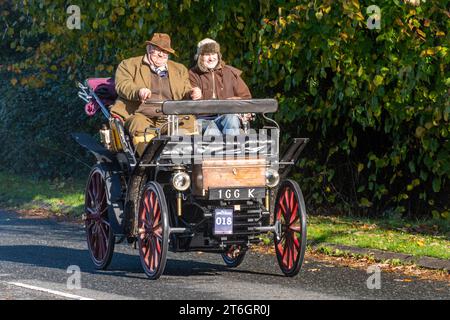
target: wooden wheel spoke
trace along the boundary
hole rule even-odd
[[[97,257],[98,261],[99,259],[100,261],[103,256],[105,250],[106,251],[104,247],[104,238],[102,233],[103,232],[98,230],[102,228],[97,228],[96,239],[98,241],[96,241],[98,249],[98,253]]]
[[[162,237],[158,238],[157,236],[156,239],[156,248],[159,254],[160,253],[161,253],[162,248],[161,245],[162,241]]]
[[[95,198],[93,193],[91,189],[91,185],[87,188],[88,198],[87,200],[89,200],[91,204],[94,202]]]
[[[87,214],[94,216],[96,215],[96,211],[92,208],[90,207],[86,207],[85,210]],[[87,217],[90,218],[92,217]]]
[[[298,216],[297,212],[298,208],[298,204],[296,203],[294,206],[293,210],[291,212],[290,220],[289,224],[292,224],[297,218],[298,220]]]
[[[102,193],[102,197],[100,201],[99,200],[99,204],[103,207],[107,207],[106,194],[105,190],[103,188]]]
[[[282,201],[282,199],[280,199],[278,203],[279,203],[281,211],[281,212],[285,218],[285,216],[287,211]]]
[[[155,199],[155,201],[152,214],[153,220],[153,221],[157,220],[158,216],[159,207],[159,203],[158,199]]]
[[[294,196],[295,196],[293,191],[289,189],[289,192],[291,196],[290,197],[290,201],[289,206],[291,210],[291,212],[294,212],[293,208],[294,206]]]
[[[105,221],[101,221],[99,224],[99,228],[101,231],[102,235],[106,241],[109,237],[107,235],[108,232],[109,234],[109,223],[108,223]],[[106,226],[108,229],[107,231],[105,228]]]
[[[150,230],[151,228],[152,230],[155,234],[158,231],[160,234],[162,231],[162,222],[158,222],[157,224],[152,226],[152,227],[149,226]]]
[[[292,209],[290,206],[288,197],[289,189],[286,189],[284,195],[283,199],[286,205],[286,215],[291,212],[291,208]],[[287,221],[287,218],[286,219]]]
[[[279,242],[281,242],[285,240],[286,238],[286,232],[282,232],[282,234],[281,234]]]
[[[275,220],[280,220],[281,218],[282,211],[281,206],[278,210],[278,211],[275,217],[277,219]]]
[[[150,248],[147,242],[147,245],[143,248],[145,248],[145,252],[143,253],[144,259],[145,264],[148,266],[150,266]]]
[[[97,195],[97,203],[101,203],[102,202],[101,200],[104,193],[104,191],[102,187],[102,178],[100,174],[97,174],[97,182],[96,186],[97,190],[96,189]]]
[[[148,197],[145,195],[143,200],[144,206],[140,214],[142,220],[144,221],[148,221],[150,219],[149,215],[151,208],[150,210],[150,205],[148,201],[149,201]]]
[[[298,220],[299,222],[299,216],[296,214],[292,216],[295,218],[292,218],[291,216],[291,222],[290,220],[289,227],[290,227],[296,223]]]
[[[284,252],[284,248],[281,242],[280,241],[277,245],[277,247],[279,254],[283,256]]]
[[[163,240],[162,231],[163,231],[162,228],[158,228],[156,229],[155,229],[153,234],[155,238],[156,236],[156,238],[161,241]]]
[[[89,220],[86,220],[86,228],[89,232],[92,229],[95,224],[95,221],[91,219],[87,219]]]
[[[287,264],[286,260],[287,256],[289,250],[287,244],[288,240],[286,238],[286,241],[283,246],[283,253],[282,258],[283,264]]]
[[[160,248],[161,248],[159,243],[155,238],[153,239],[154,243],[154,264],[155,270],[159,265],[159,263],[160,251],[161,253]]]
[[[299,240],[296,235],[295,233],[292,234],[293,244],[294,244],[296,249],[299,249],[300,248],[300,244]]]
[[[152,251],[151,249],[151,270],[155,270],[157,268],[157,264],[158,252],[156,242],[154,237],[151,237],[150,239]]]
[[[96,189],[97,189],[96,184],[96,174],[95,174],[91,177],[91,181],[89,187],[90,194],[92,195],[92,201],[95,202],[97,198]]]
[[[154,192],[150,192],[150,204],[149,208],[150,208],[151,217],[154,217],[155,198],[155,194]]]
[[[103,219],[101,219],[100,223],[102,224],[100,225],[107,226],[105,227],[110,228],[110,224],[107,220]]]
[[[107,213],[108,207],[106,204],[103,208],[103,209],[100,210],[99,215],[102,216],[106,213]]]
[[[155,214],[154,218],[152,222],[153,222],[153,225],[155,225],[159,223],[161,219],[161,212],[160,208],[155,209]]]

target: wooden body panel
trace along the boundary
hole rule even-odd
[[[203,161],[202,165],[194,167],[194,190],[195,194],[202,194],[203,190],[208,191],[209,188],[227,188],[250,187],[265,187],[266,181],[265,182],[266,163],[266,159],[243,159],[221,160],[209,159]]]

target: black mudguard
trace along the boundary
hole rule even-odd
[[[79,145],[86,149],[94,155],[99,163],[103,163],[107,164],[111,167],[118,170],[120,168],[119,164],[115,155],[103,146],[98,143],[93,137],[85,133],[72,133],[71,135]]]
[[[282,181],[287,177],[293,168],[297,163],[299,159],[300,153],[302,152],[309,140],[308,138],[294,138],[292,142],[284,153],[280,160],[280,167],[279,172],[281,180]]]

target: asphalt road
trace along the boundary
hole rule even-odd
[[[253,300],[266,299],[301,300],[308,299],[450,299],[450,283],[416,279],[410,282],[403,282],[405,275],[392,273],[380,273],[381,289],[368,289],[367,280],[372,275],[363,270],[337,266],[308,257],[300,274],[293,278],[284,278],[278,268],[275,256],[252,253],[247,254],[244,262],[236,269],[225,268],[221,256],[213,254],[185,253],[170,253],[165,272],[158,281],[148,281],[141,269],[138,252],[128,245],[117,245],[109,271],[98,271],[93,268],[88,254],[83,225],[60,223],[51,220],[23,218],[13,213],[0,212],[0,299],[156,299],[191,300],[220,299],[229,300],[240,299]],[[70,266],[77,266],[81,273],[78,283],[74,277],[77,273],[67,272]],[[72,289],[73,285],[81,285],[81,289]]]

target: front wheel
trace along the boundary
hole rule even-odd
[[[306,248],[306,209],[303,196],[299,186],[294,180],[285,180],[280,186],[277,195],[275,205],[275,219],[281,226],[281,233],[278,238],[275,234],[274,240],[277,259],[282,272],[287,276],[291,277],[297,275],[301,268],[303,261]]]
[[[155,280],[161,276],[165,268],[167,258],[167,254],[169,242],[169,226],[168,209],[165,197],[161,186],[155,182],[149,182],[144,188],[140,201],[138,222],[139,230],[139,238],[138,236],[139,250],[141,263],[145,273],[150,279]]]
[[[227,267],[233,268],[237,267],[241,264],[244,259],[246,251],[245,249],[240,246],[232,245],[232,246],[228,247],[225,252],[221,254],[222,257]]]

